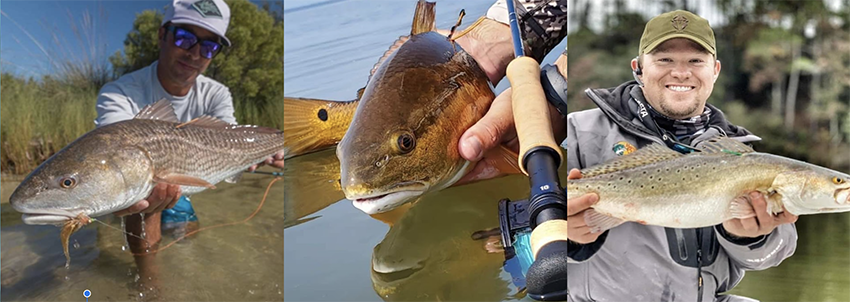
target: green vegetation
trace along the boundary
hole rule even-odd
[[[624,0],[609,1],[604,7],[596,1],[578,0],[570,2],[572,24],[576,24],[569,36],[569,108],[572,112],[596,107],[584,94],[583,89],[611,87],[632,79],[629,61],[636,56],[640,37],[646,21],[653,16],[666,11],[683,8],[704,16],[722,20],[713,25],[717,41],[718,58],[722,63],[722,70],[709,102],[720,107],[732,122],[741,125],[763,138],[755,147],[760,151],[789,156],[842,171],[850,171],[850,61],[850,7],[846,3],[838,9],[828,7],[824,1],[789,1],[719,0],[711,8],[687,6],[688,1],[663,1],[653,7],[644,7],[639,11],[629,11]],[[601,24],[595,24],[591,17],[603,13]]]
[[[117,52],[108,58],[112,72],[105,56],[99,53],[96,57],[82,59],[72,58],[61,53],[43,54],[48,57],[63,58],[51,63],[55,74],[38,79],[27,79],[5,72],[0,75],[2,83],[0,97],[0,172],[15,174],[26,174],[51,155],[81,135],[93,129],[96,116],[95,104],[98,90],[105,83],[150,64],[158,58],[157,31],[163,17],[161,11],[145,11],[138,14],[124,43],[124,53]],[[282,2],[268,3],[259,8],[246,0],[228,1],[232,14],[228,37],[234,45],[215,57],[205,74],[228,86],[232,92],[238,123],[253,124],[283,129],[283,33]],[[97,30],[91,26],[82,25],[80,30],[88,34],[76,36],[91,39],[82,45],[97,45],[102,43],[91,38]],[[58,49],[68,50],[62,45],[57,45]],[[85,49],[82,53],[96,53]],[[66,41],[55,37],[53,41]]]

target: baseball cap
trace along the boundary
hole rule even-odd
[[[649,53],[659,45],[667,40],[675,38],[687,38],[697,43],[703,47],[713,55],[716,55],[716,46],[714,33],[707,20],[690,12],[683,10],[677,10],[665,13],[651,19],[647,23],[640,41],[639,54]]]
[[[189,24],[201,27],[221,37],[225,46],[231,46],[230,40],[225,35],[230,19],[230,10],[226,3],[222,0],[173,0],[172,5],[169,6],[165,14],[162,25],[171,22],[177,24]]]

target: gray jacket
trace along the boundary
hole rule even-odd
[[[748,239],[732,239],[721,226],[694,229],[674,229],[627,222],[604,233],[593,243],[582,245],[571,243],[569,249],[568,301],[753,301],[742,297],[720,295],[736,286],[742,279],[746,270],[761,270],[776,266],[795,252],[797,237],[794,224],[780,225],[769,235]],[[652,143],[664,144],[661,139],[644,125],[629,108],[630,97],[644,98],[635,82],[628,82],[615,88],[609,89],[585,90],[599,108],[569,114],[567,124],[567,169],[584,169],[613,159],[628,146],[641,148]],[[745,129],[729,124],[719,109],[707,104],[713,111],[709,130],[693,139],[691,145],[695,146],[712,135],[726,135],[744,143],[761,140]]]

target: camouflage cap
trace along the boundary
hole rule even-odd
[[[711,55],[716,55],[715,38],[714,33],[707,20],[692,13],[684,10],[677,10],[662,14],[653,18],[647,23],[640,41],[639,54],[649,53],[659,45],[667,40],[675,38],[687,38],[697,43],[705,48]]]

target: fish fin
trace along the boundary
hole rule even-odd
[[[287,160],[284,169],[284,203],[283,224],[285,228],[300,224],[315,217],[304,218],[346,198],[341,190],[339,180],[340,172],[340,165],[334,150],[325,150]]]
[[[757,216],[749,200],[746,196],[739,196],[734,199],[730,204],[729,209],[730,213],[730,217],[738,219],[743,219]]]
[[[435,8],[436,2],[427,2],[423,0],[419,0],[417,3],[412,24],[411,32],[411,36],[435,30],[436,26],[435,25]]]
[[[613,160],[604,164],[586,169],[581,171],[582,177],[584,178],[596,176],[624,170],[664,161],[680,157],[683,155],[660,144],[652,144],[652,145],[639,149],[629,154]]]
[[[406,42],[409,40],[409,36],[400,36],[384,53],[370,71],[370,74],[367,83],[372,77],[383,63],[394,53]],[[358,99],[362,98],[363,91],[365,91],[365,87],[358,90]]]
[[[710,139],[709,139],[698,145],[696,149],[700,151],[700,154],[722,154],[743,155],[743,154],[755,152],[750,146],[733,139],[726,137],[715,137]]]
[[[158,120],[170,122],[179,123],[179,120],[175,113],[171,102],[164,98],[152,104],[144,107],[133,119],[143,119]]]
[[[162,175],[154,175],[154,181],[157,182],[172,184],[186,186],[205,187],[211,189],[215,189],[216,187],[208,182],[202,179],[196,177],[183,174],[173,173],[170,173]]]
[[[365,90],[365,87],[358,89],[356,97],[357,100],[359,100],[361,99],[363,94]],[[373,67],[373,71],[374,73],[374,69]],[[371,78],[371,73],[370,76]]]
[[[225,179],[226,182],[229,183],[233,184],[238,183],[238,182],[241,178],[243,173],[241,172],[237,172],[237,173]]]
[[[244,125],[230,124],[213,116],[205,115],[177,125],[176,128],[193,127],[197,127],[213,129],[223,131],[234,131],[242,133],[276,134],[282,133],[282,131],[274,128],[251,125]]]
[[[585,222],[590,229],[592,233],[599,233],[604,231],[615,227],[625,222],[624,220],[600,213],[592,208],[587,210],[586,209],[584,216]]]
[[[503,174],[522,174],[518,161],[518,154],[504,146],[501,144],[498,148],[492,149],[487,152],[493,155],[495,155],[491,157],[494,159],[489,163],[495,167]],[[485,158],[489,158],[486,155]]]
[[[358,101],[338,102],[322,100],[284,97],[284,159],[333,147],[342,139],[350,124]]]

